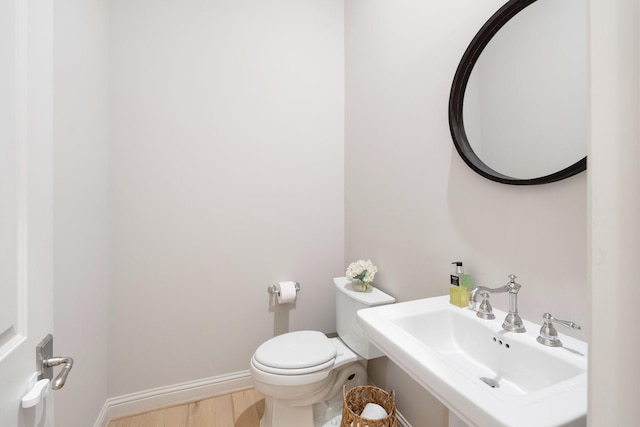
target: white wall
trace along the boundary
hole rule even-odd
[[[608,425],[626,426],[637,425],[640,414],[636,393],[640,370],[638,359],[640,352],[640,336],[635,329],[640,288],[632,277],[640,256],[640,170],[637,165],[640,154],[640,130],[638,126],[640,111],[640,7],[637,1],[614,0],[591,0],[591,108],[589,169],[590,245],[591,323],[589,366],[589,425],[595,427]]]
[[[277,333],[310,328],[328,332],[335,331],[332,277],[343,275],[344,207],[343,171],[344,63],[343,2],[338,0],[219,1],[112,0],[110,29],[110,207],[109,396],[113,396],[248,369],[249,358],[260,343]],[[296,306],[271,308],[267,286],[280,280],[298,280],[302,287]]]
[[[193,1],[175,7],[168,2],[112,1],[116,12],[111,23],[113,104],[114,144],[111,151],[112,213],[113,295],[111,305],[111,395],[244,369],[252,347],[275,332],[308,327],[332,331],[332,290],[325,278],[342,273],[342,257],[341,6],[334,2],[261,6],[256,2],[205,5]],[[632,424],[640,415],[632,397],[639,344],[623,325],[631,324],[638,291],[627,279],[637,255],[637,222],[637,171],[628,150],[637,148],[638,38],[622,36],[628,27],[637,32],[638,4],[624,1],[592,0],[592,115],[590,164],[592,329],[587,318],[585,278],[585,174],[545,187],[513,188],[485,181],[464,166],[451,146],[445,114],[449,86],[459,58],[476,30],[502,1],[417,2],[349,1],[346,5],[347,35],[346,262],[369,256],[380,266],[379,285],[403,300],[446,293],[450,261],[461,258],[479,283],[498,286],[509,272],[519,274],[523,288],[520,306],[525,317],[534,319],[544,310],[580,322],[590,334],[590,425]],[[56,424],[66,426],[90,426],[106,396],[106,322],[107,316],[106,181],[106,0],[84,1],[64,0],[55,2],[55,348],[77,359],[68,387],[56,393]],[[447,411],[384,357],[371,363],[370,373],[381,386],[397,389],[400,410],[417,426],[444,425]],[[264,289],[269,282],[291,278],[304,283],[300,301],[294,311],[269,310]],[[243,305],[222,301],[244,292]],[[231,340],[231,351],[220,346]]]
[[[544,312],[575,321],[585,328],[574,335],[584,340],[588,336],[586,220],[586,173],[554,184],[527,188],[503,185],[484,179],[466,166],[455,151],[449,132],[447,110],[450,87],[458,63],[468,44],[480,27],[505,2],[498,0],[412,1],[350,0],[346,3],[346,41],[345,262],[360,258],[371,258],[380,269],[375,282],[401,301],[447,293],[452,261],[462,260],[475,283],[493,287],[506,284],[508,274],[515,273],[523,287],[518,298],[522,317],[539,322]],[[369,372],[375,382],[384,387],[397,389],[399,409],[411,423],[422,427],[446,425],[446,410],[385,358],[371,363]],[[493,305],[504,310],[507,306],[507,297],[498,295],[492,298]]]
[[[107,323],[108,286],[107,231],[107,71],[107,37],[108,15],[107,0],[56,0],[54,4],[54,237],[54,351],[56,356],[72,356],[76,362],[64,388],[54,393],[56,402],[55,425],[67,427],[85,427],[93,425],[107,397]]]

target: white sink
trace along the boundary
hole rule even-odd
[[[449,295],[359,310],[358,322],[369,339],[392,360],[457,415],[472,426],[489,427],[505,426],[516,427],[586,426],[587,398],[587,343],[561,334],[562,347],[546,347],[536,341],[541,326],[524,320],[527,333],[515,333],[504,331],[501,325],[507,313],[494,308],[495,320],[479,319],[471,308],[462,309],[449,304]],[[489,385],[492,381],[499,387]]]

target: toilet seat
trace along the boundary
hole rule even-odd
[[[333,365],[337,354],[336,346],[322,333],[318,331],[298,331],[284,334],[273,338],[262,344],[256,351],[253,357],[253,362],[257,368],[265,372],[283,375],[301,375],[320,371]]]

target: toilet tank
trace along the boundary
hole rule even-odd
[[[356,353],[367,360],[382,356],[383,353],[370,343],[357,323],[357,318],[356,314],[358,310],[371,307],[393,303],[395,302],[395,298],[374,287],[365,292],[353,291],[350,280],[344,277],[334,278],[336,301],[336,316],[337,332],[343,342],[349,346]]]

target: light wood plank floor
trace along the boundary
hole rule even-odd
[[[264,412],[264,397],[256,390],[250,389],[186,404],[157,410],[129,417],[109,421],[108,427],[259,427],[259,420]]]

